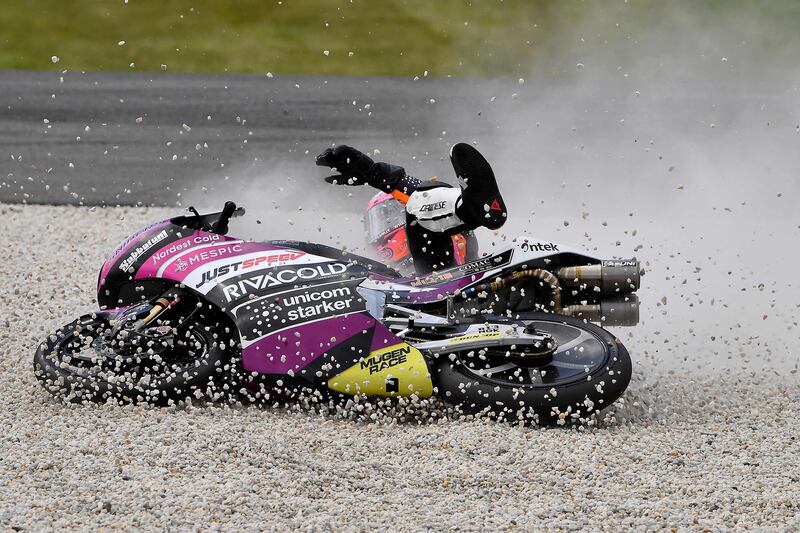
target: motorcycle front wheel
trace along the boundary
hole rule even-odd
[[[513,345],[501,350],[474,350],[466,352],[442,353],[433,361],[432,370],[441,398],[468,413],[487,411],[506,421],[530,420],[543,424],[562,424],[584,419],[610,405],[622,395],[630,381],[632,368],[629,353],[616,337],[602,328],[579,319],[547,313],[523,313],[516,318],[528,327],[550,335],[557,343],[551,357],[532,359],[526,365],[524,357],[516,356]],[[488,322],[509,322],[503,317],[487,317]]]
[[[122,353],[113,343],[105,341],[112,326],[106,317],[99,313],[81,317],[52,334],[39,347],[34,357],[34,372],[45,388],[55,396],[75,402],[89,401],[100,402],[111,400],[121,403],[137,403],[144,402],[156,405],[165,405],[187,399],[214,399],[221,394],[220,384],[229,358],[223,338],[216,334],[219,325],[211,326],[197,322],[186,325],[177,330],[171,345],[157,353]]]

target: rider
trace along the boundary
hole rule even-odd
[[[451,236],[481,227],[496,229],[503,225],[507,216],[505,204],[500,194],[492,169],[484,157],[473,147],[464,143],[458,143],[451,148],[450,157],[459,182],[459,189],[438,181],[423,181],[407,175],[403,167],[375,161],[352,146],[341,145],[327,149],[317,157],[316,164],[337,170],[339,174],[324,178],[328,183],[354,186],[368,184],[391,195],[404,205],[406,210],[406,233],[416,272],[422,274],[455,266]]]

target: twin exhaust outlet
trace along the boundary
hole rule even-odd
[[[640,266],[636,259],[628,260],[608,260],[592,265],[560,268],[557,272],[558,278],[565,287],[577,292],[595,296],[587,299],[600,300],[590,303],[586,302],[564,306],[561,312],[566,315],[611,325],[635,325],[639,319],[639,299],[634,293],[640,286]]]
[[[629,260],[607,260],[597,264],[582,266],[561,267],[553,273],[543,268],[536,268],[517,271],[503,278],[498,278],[456,292],[455,296],[456,300],[465,300],[476,296],[482,297],[518,283],[526,279],[540,280],[540,285],[549,289],[551,298],[549,306],[552,312],[603,324],[620,326],[635,325],[639,319],[639,299],[634,293],[640,286],[640,268],[637,259]],[[564,305],[563,300],[579,302]]]

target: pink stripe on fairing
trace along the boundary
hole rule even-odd
[[[108,273],[115,263],[124,255],[130,254],[131,248],[135,248],[135,245],[147,234],[156,233],[171,225],[170,220],[165,220],[151,225],[142,229],[135,233],[119,244],[113,253],[112,257],[107,260],[102,267],[100,279],[105,279]]]
[[[139,279],[151,277],[156,277],[158,270],[162,265],[183,254],[194,250],[198,250],[216,245],[223,245],[228,241],[234,239],[218,235],[214,235],[196,230],[189,234],[160,248],[149,256],[142,266],[137,271],[134,279]],[[167,250],[175,248],[173,252],[167,254]],[[158,256],[164,254],[162,258]]]
[[[228,257],[227,255],[223,257],[210,258],[199,261],[183,272],[175,272],[175,265],[171,265],[162,273],[161,277],[167,277],[178,281],[182,281],[191,273],[198,268],[213,262],[222,260]],[[240,250],[235,252],[230,255],[231,258],[249,254],[256,252],[271,252],[277,250],[286,250],[286,247],[277,247],[269,244],[257,242],[244,242],[239,244]],[[231,248],[237,244],[230,244]],[[205,251],[201,249],[199,252]]]
[[[154,254],[137,272],[135,279],[151,278],[155,277],[171,279],[178,281],[182,281],[195,270],[209,263],[261,251],[268,252],[281,249],[269,244],[256,242],[242,242],[227,237],[216,243],[202,243],[187,249],[182,249],[157,260],[153,260],[163,250],[168,250],[176,243],[166,246]],[[210,257],[192,262],[190,266],[181,271],[177,270],[178,258],[188,259],[211,250],[224,253],[215,257]],[[160,275],[158,271],[164,265],[168,265]],[[197,236],[193,234],[192,239]],[[175,241],[179,243],[184,241]]]

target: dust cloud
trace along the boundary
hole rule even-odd
[[[435,96],[436,103],[414,132],[400,131],[377,140],[357,131],[329,136],[330,143],[348,143],[375,154],[374,158],[404,165],[411,174],[454,181],[447,155],[449,146],[458,141],[474,142],[493,164],[510,209],[510,220],[500,232],[479,231],[483,252],[491,252],[521,233],[581,247],[603,257],[636,257],[645,265],[640,326],[615,329],[640,364],[705,372],[745,368],[795,373],[800,342],[798,290],[791,266],[799,260],[800,222],[795,206],[799,195],[800,144],[799,72],[790,52],[800,49],[791,25],[781,21],[781,9],[736,4],[736,9],[685,2],[637,4],[587,3],[585,15],[574,25],[553,18],[549,23],[562,25],[554,55],[521,70],[518,77],[496,80],[419,80],[420,99]],[[313,166],[313,156],[326,145],[300,142],[296,151],[277,161],[253,161],[230,170],[233,190],[257,209],[243,228],[250,238],[299,238],[363,251],[363,214],[372,189],[328,186],[321,181],[324,171]],[[381,121],[381,109],[374,110],[374,121]]]

